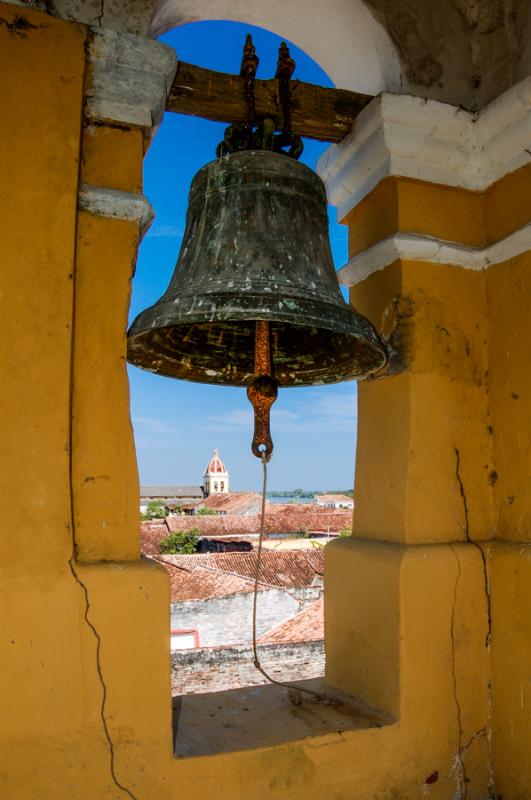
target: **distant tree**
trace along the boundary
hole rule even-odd
[[[172,532],[162,539],[159,544],[159,549],[162,554],[196,554],[200,536],[200,532],[198,528],[193,528],[188,531],[180,532]]]
[[[166,509],[164,503],[156,500],[153,500],[148,503],[145,515],[147,519],[162,518],[166,517]]]
[[[207,507],[203,507],[195,511],[196,515],[216,515],[216,512],[212,509]]]

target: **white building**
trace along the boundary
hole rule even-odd
[[[211,459],[206,468],[204,475],[204,492],[207,497],[213,494],[229,493],[229,475],[225,466],[219,457],[217,449],[215,449]]]
[[[331,509],[348,509],[352,510],[354,507],[354,499],[346,495],[338,494],[322,494],[315,497],[318,506]]]
[[[205,496],[202,486],[140,486],[140,513],[145,515],[150,502],[155,501],[159,502],[163,505],[170,511],[188,504],[196,504],[203,500]]]

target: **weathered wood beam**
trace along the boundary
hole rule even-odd
[[[176,74],[165,108],[170,111],[228,123],[242,123],[246,121],[247,115],[243,78],[237,75],[213,71],[179,61]],[[349,132],[356,117],[373,97],[346,90],[333,89],[291,80],[291,127],[293,132],[302,136],[323,141],[338,142]],[[273,119],[280,131],[282,124],[282,113],[279,95],[279,81],[275,78],[268,80],[255,80],[255,97],[256,115],[258,119],[268,117]]]

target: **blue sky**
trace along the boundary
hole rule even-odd
[[[230,472],[231,490],[256,490],[260,485],[261,467],[250,451],[253,427],[252,414],[244,389],[212,386],[168,379],[129,366],[132,414],[141,484],[199,483],[214,446],[218,448]],[[141,245],[133,287],[130,320],[158,299],[167,286],[176,263],[184,227],[189,187],[194,174],[215,156],[216,144],[223,138],[224,124],[167,113],[146,157],[144,169],[144,191],[155,209],[156,219]],[[352,487],[356,433],[356,382],[350,382],[331,386],[280,390],[271,418],[275,448],[269,471],[269,489],[323,489]],[[172,46],[181,60],[221,71],[238,73],[245,34],[251,31],[260,61],[258,77],[273,77],[280,38],[265,30],[237,23],[204,22],[185,25],[164,35],[161,40]],[[306,54],[288,42],[297,64],[295,78],[331,87],[329,78]],[[337,269],[347,261],[347,229],[335,223],[335,209],[330,211],[330,238]],[[312,168],[327,144],[306,140],[302,160]]]

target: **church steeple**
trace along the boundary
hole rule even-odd
[[[229,493],[229,475],[225,466],[221,460],[217,449],[214,449],[213,454],[206,468],[204,475],[205,496],[218,493]]]

